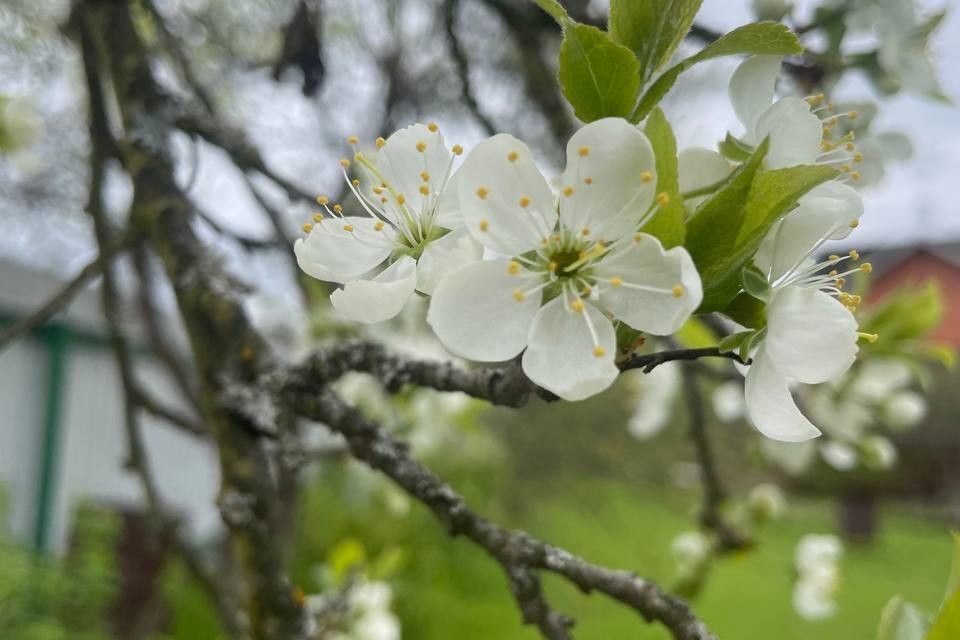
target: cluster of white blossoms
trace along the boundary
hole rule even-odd
[[[357,583],[348,588],[342,602],[333,601],[342,596],[338,594],[331,597],[323,594],[307,595],[305,601],[305,609],[310,614],[308,632],[312,636],[323,631],[332,640],[399,640],[401,636],[401,622],[391,609],[393,594],[390,585],[384,582],[361,579]],[[337,616],[338,624],[336,630],[322,629],[316,619],[323,619],[333,613]]]
[[[536,166],[529,147],[513,136],[501,133],[479,143],[454,170],[460,146],[448,149],[436,124],[416,125],[400,130],[368,151],[357,149],[358,139],[350,137],[355,156],[341,161],[344,177],[366,215],[346,215],[341,207],[319,197],[324,210],[305,226],[306,235],[294,247],[301,268],[316,278],[344,285],[330,296],[332,304],[344,317],[363,323],[381,322],[397,315],[415,291],[431,297],[426,320],[447,351],[476,362],[503,362],[519,357],[528,379],[563,399],[580,400],[605,390],[617,377],[617,327],[621,324],[650,336],[669,336],[681,328],[703,300],[701,279],[685,247],[665,248],[657,238],[644,232],[644,226],[669,200],[668,193],[657,193],[656,157],[642,129],[616,117],[585,124],[567,143],[567,164],[554,189]],[[790,383],[820,383],[842,374],[854,360],[860,335],[852,312],[859,300],[841,289],[849,271],[870,271],[867,263],[840,274],[838,264],[859,259],[855,252],[817,262],[810,259],[826,241],[846,237],[863,212],[859,195],[846,183],[859,177],[851,165],[862,158],[849,136],[830,141],[826,136],[839,115],[820,116],[822,97],[772,99],[780,57],[757,56],[744,61],[731,80],[731,99],[746,132],[741,142],[746,148],[769,139],[765,169],[827,163],[842,170],[842,180],[823,183],[801,198],[796,208],[773,226],[753,261],[768,281],[767,324],[753,344],[753,363],[746,376],[746,400],[750,419],[762,433],[779,440],[802,441],[819,433],[792,403]],[[680,184],[684,192],[709,191],[732,172],[736,165],[712,150],[694,149],[679,154]]]
[[[802,537],[796,549],[794,564],[797,576],[794,587],[793,598],[794,609],[802,618],[816,620],[832,616],[836,609],[835,597],[840,583],[839,560],[843,552],[842,544],[836,536],[809,534]]]

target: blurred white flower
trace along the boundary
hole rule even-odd
[[[779,21],[793,9],[793,2],[790,0],[751,0],[751,6],[756,17],[761,20]]]
[[[909,430],[923,420],[926,415],[928,407],[926,399],[920,394],[911,390],[901,390],[891,396],[884,406],[883,417],[885,423],[893,430],[902,431]]]
[[[898,456],[896,448],[888,438],[877,435],[864,437],[860,442],[860,453],[864,466],[871,469],[882,470],[886,470],[892,467],[896,463]]]
[[[809,534],[800,539],[796,550],[794,564],[797,575],[793,593],[793,606],[799,616],[812,620],[823,619],[834,614],[836,609],[835,596],[839,587],[840,577],[838,563],[843,551],[842,544],[836,536]]]
[[[769,483],[764,483],[754,486],[748,495],[748,505],[752,514],[760,521],[775,520],[781,517],[786,509],[786,498],[779,486]]]
[[[689,531],[680,534],[672,541],[670,549],[680,573],[688,573],[696,570],[710,555],[712,548],[710,540],[702,533],[698,531]]]
[[[858,454],[855,448],[849,444],[845,442],[837,440],[831,440],[823,443],[820,448],[821,456],[828,465],[839,471],[848,471],[856,467],[858,460]]]
[[[777,466],[789,475],[796,476],[805,472],[816,458],[817,446],[815,442],[811,440],[800,442],[785,442],[764,438],[761,441],[761,452],[765,458]]]
[[[628,430],[636,439],[645,440],[656,435],[666,426],[674,415],[675,399],[680,388],[681,380],[680,371],[675,364],[669,363],[656,368],[648,374],[637,372],[628,376],[628,386],[635,409],[628,421]]]
[[[713,411],[717,418],[723,422],[727,423],[742,419],[745,415],[746,408],[742,383],[735,381],[727,381],[717,386],[711,397]]]

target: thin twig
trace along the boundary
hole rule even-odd
[[[72,279],[68,282],[35,311],[6,329],[0,335],[0,351],[4,350],[7,346],[20,337],[44,323],[69,304],[78,293],[89,283],[100,274],[103,263],[113,259],[130,248],[136,242],[136,234],[129,233],[107,248],[89,263]]]
[[[488,116],[484,113],[475,97],[472,87],[469,74],[469,60],[456,32],[456,15],[460,0],[447,0],[444,7],[444,26],[449,44],[452,58],[456,66],[461,87],[461,95],[464,103],[488,136],[493,136],[496,132],[496,128]]]
[[[723,352],[717,347],[706,347],[708,348],[684,349],[675,349],[634,356],[619,366],[622,371],[641,368],[644,373],[649,373],[662,364],[673,361],[689,361],[709,357],[715,357],[726,358],[745,365],[750,364],[750,360],[744,360],[735,352]]]

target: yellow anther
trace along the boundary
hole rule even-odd
[[[514,300],[518,302],[522,302],[525,298],[525,294],[519,289],[515,289],[512,294]]]
[[[673,296],[677,298],[681,297],[684,293],[684,289],[683,285],[677,284],[672,288],[671,292]]]
[[[870,343],[874,343],[878,340],[879,336],[878,334],[874,334],[861,332],[858,332],[858,336],[863,339]]]
[[[862,301],[862,297],[859,295],[853,295],[851,296],[852,300],[853,305],[859,305]]]
[[[548,265],[548,271],[552,273],[556,271],[558,267],[557,263],[553,261],[551,261]]]
[[[842,278],[837,278],[835,282],[835,286],[839,289],[841,289],[845,286],[846,282],[845,278],[840,277]]]
[[[509,274],[514,275],[518,274],[521,269],[521,264],[515,261],[511,261],[508,265],[507,270]]]
[[[364,159],[364,155],[360,152],[356,152],[354,155],[354,160],[356,161],[360,161]]]
[[[562,192],[565,197],[569,197],[573,195],[574,191],[573,187],[569,186],[568,186],[564,188]]]
[[[833,149],[835,146],[834,144],[826,140],[824,140],[821,144],[821,150],[825,151],[829,151]]]
[[[507,156],[508,161],[513,162],[517,160],[519,156],[517,152],[515,151],[511,151]]]
[[[873,268],[871,263],[867,262],[864,263],[860,265],[860,270],[867,274],[873,273],[872,272]]]
[[[385,224],[383,221],[378,221],[374,226],[374,230],[376,231],[380,231],[384,228]]]
[[[591,295],[593,290],[592,289],[589,285],[585,285],[583,290],[581,292],[582,295],[587,296]]]
[[[342,206],[339,204],[335,204],[333,208],[336,213],[338,214],[342,214],[343,210]]]
[[[854,143],[853,142],[850,142],[846,143],[845,148],[848,151],[854,151],[855,147]]]
[[[633,237],[633,239],[635,243],[639,243],[642,239],[643,238],[643,234],[639,233],[635,233]]]
[[[593,355],[596,357],[603,357],[606,353],[605,349],[601,346],[595,346],[593,349]]]
[[[860,223],[858,219],[854,219],[850,221],[849,226],[852,230],[858,227]]]
[[[520,198],[518,202],[519,206],[524,208],[530,205],[530,201],[529,197],[524,196]]]
[[[417,151],[423,153],[426,149],[427,146],[425,142],[421,141],[419,141],[416,145],[416,147]]]
[[[378,149],[383,148],[386,143],[385,139],[382,137],[377,137],[375,141],[375,144]]]
[[[839,256],[835,254],[830,254],[832,255],[828,256],[828,260],[835,262],[839,260]]]
[[[831,128],[827,126],[824,126],[822,129],[822,134],[825,136],[830,134],[831,130]]]
[[[593,181],[592,177],[588,177],[584,179],[584,184],[589,185],[590,185],[594,182]]]
[[[386,204],[388,201],[389,200],[385,197],[381,197],[380,200],[382,204]]]
[[[670,201],[669,195],[665,192],[661,192],[656,195],[656,201],[659,206],[664,207],[668,205]]]
[[[379,186],[375,186],[371,189],[376,195],[380,195],[384,193],[384,188]]]
[[[304,224],[302,228],[305,233],[309,233],[311,232],[313,228],[313,224],[312,224],[308,222]]]
[[[482,218],[479,222],[479,228],[481,232],[485,232],[488,230],[489,224],[487,220]]]
[[[856,119],[859,115],[857,111],[856,110],[852,110],[848,113],[848,117],[852,119]]]
[[[838,275],[838,271],[836,270],[831,270],[828,274],[828,276],[832,277],[836,277]]]
[[[590,229],[585,227],[585,228],[582,229],[581,234],[586,237],[590,235]]]
[[[856,152],[853,156],[853,160],[855,163],[859,163],[863,161],[864,157],[862,153]]]
[[[579,313],[583,312],[585,306],[582,300],[578,299],[571,303],[570,307],[572,311]]]
[[[348,159],[344,158],[339,161],[340,165],[344,168],[348,168],[350,166],[350,162]]]
[[[421,185],[419,188],[419,192],[423,195],[425,195],[425,196],[429,194],[429,188],[425,185]]]
[[[323,214],[318,212],[313,214],[313,220],[318,223],[322,221],[324,218]]]
[[[860,255],[858,251],[856,250],[850,250],[849,255],[850,259],[854,261],[858,261],[860,259]]]
[[[485,199],[486,197],[489,193],[489,189],[485,187],[481,186],[476,191],[476,195],[481,199]]]
[[[351,232],[355,231],[353,226],[349,224],[345,224],[344,226],[343,224],[343,230],[347,232]]]
[[[424,171],[420,173],[420,176],[423,182],[427,182],[430,180],[430,176],[428,172]]]
[[[454,144],[452,148],[452,152],[456,155],[458,156],[462,154],[463,152],[463,147],[458,144]]]
[[[824,98],[824,93],[819,93],[807,97],[806,100],[811,106],[815,106],[819,104]]]
[[[852,168],[850,164],[844,163],[846,164],[841,165],[841,170],[846,173],[852,172]]]
[[[645,183],[650,183],[653,179],[653,175],[651,171],[645,171],[641,173],[641,181]]]
[[[360,180],[358,179],[353,179],[351,182],[355,189],[360,187]]]
[[[578,149],[578,153],[580,157],[585,157],[589,155],[590,151],[589,147],[585,146],[583,146]]]
[[[348,144],[353,145],[354,145],[358,144],[359,140],[357,136],[350,135],[347,139]]]
[[[316,200],[319,205],[324,206],[328,204],[329,200],[326,196],[322,195],[321,195],[316,198]]]
[[[396,199],[398,204],[401,205],[405,204],[405,198],[404,194],[400,193],[401,194],[397,194]]]
[[[614,287],[618,287],[622,285],[623,283],[622,279],[619,277],[613,276],[615,277],[610,278],[609,283],[610,285]]]
[[[432,132],[437,132],[439,128],[437,124],[433,122],[430,122],[427,126],[428,130]]]
[[[861,173],[858,171],[852,171],[850,175],[851,178],[856,181],[861,179]]]

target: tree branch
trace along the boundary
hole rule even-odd
[[[649,373],[662,364],[673,361],[689,361],[707,357],[715,357],[726,358],[745,365],[749,365],[751,361],[742,359],[736,352],[721,352],[718,347],[708,347],[693,349],[675,349],[640,355],[636,355],[620,365],[621,371],[640,369],[645,373]]]
[[[496,132],[496,128],[493,123],[480,107],[474,95],[469,75],[469,60],[466,53],[461,44],[456,32],[456,14],[459,4],[459,0],[446,0],[444,7],[444,26],[452,57],[458,72],[458,78],[461,84],[461,93],[464,104],[484,130],[488,136],[493,136]]]
[[[525,622],[537,624],[548,638],[568,638],[560,632],[567,627],[565,619],[547,609],[538,585],[527,580],[528,572],[535,570],[545,571],[562,577],[585,593],[597,591],[634,609],[648,622],[656,621],[666,626],[677,640],[716,640],[684,602],[662,591],[657,585],[630,572],[595,565],[565,550],[539,540],[522,531],[507,530],[473,513],[460,495],[431,472],[410,457],[406,445],[388,435],[376,424],[345,403],[331,390],[325,388],[317,392],[299,393],[287,392],[287,398],[304,417],[320,421],[345,437],[354,457],[388,476],[408,493],[429,508],[453,536],[462,535],[483,549],[504,568],[521,604]]]

